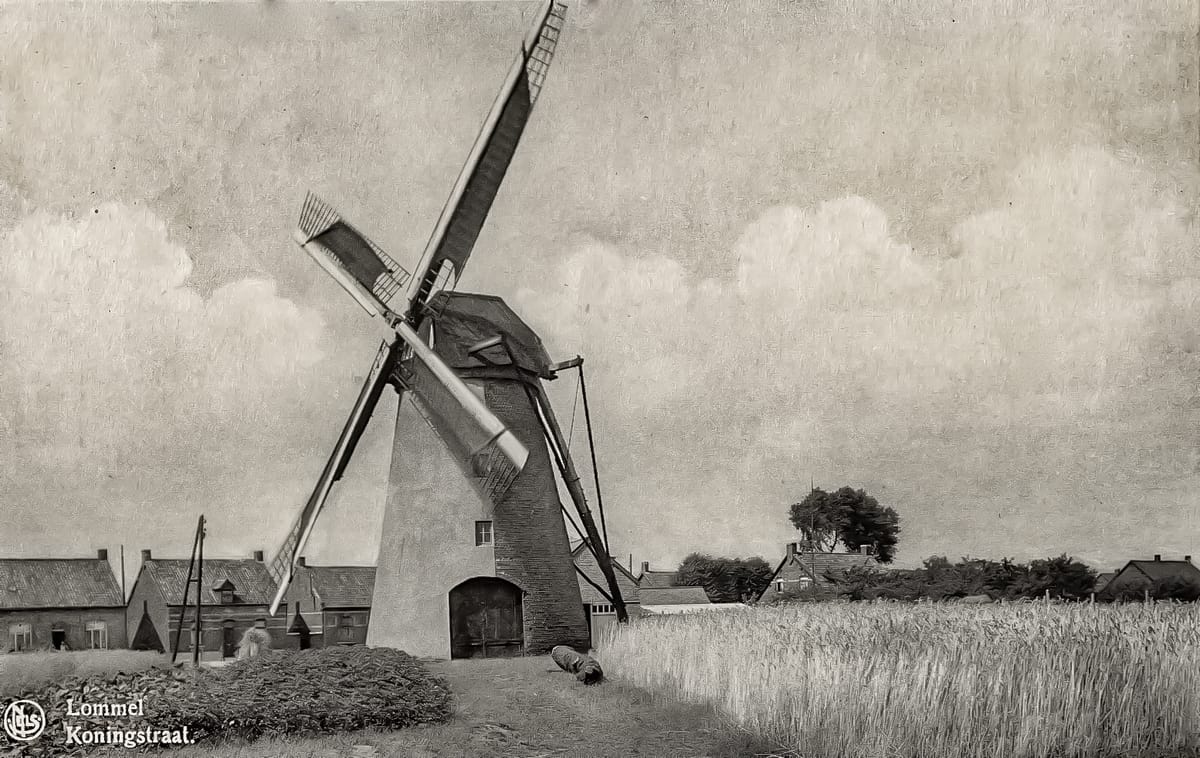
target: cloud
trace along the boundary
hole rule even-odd
[[[775,206],[748,225],[734,247],[735,268],[726,276],[696,280],[667,258],[592,241],[568,256],[546,286],[518,293],[518,307],[556,350],[587,355],[595,394],[607,399],[599,415],[614,437],[633,440],[624,457],[646,468],[619,472],[622,510],[658,523],[638,531],[664,534],[658,544],[687,543],[697,512],[707,512],[731,545],[778,541],[787,490],[816,470],[833,480],[887,488],[912,517],[955,510],[955,497],[1005,498],[1025,479],[1044,497],[1068,496],[1052,508],[1071,508],[1068,492],[1077,481],[1158,450],[1155,477],[1190,477],[1196,462],[1161,453],[1161,438],[1195,443],[1197,359],[1195,352],[1200,269],[1194,169],[1178,171],[1174,180],[1098,147],[1034,155],[1012,171],[998,206],[980,209],[953,227],[953,256],[921,256],[894,235],[880,206],[854,195],[808,207]],[[937,548],[938,527],[930,522],[913,530],[917,550]],[[955,534],[959,543],[991,539]]]
[[[187,252],[171,241],[164,224],[146,209],[107,203],[73,219],[38,213],[24,218],[0,238],[0,361],[5,379],[0,398],[8,423],[3,437],[9,460],[59,470],[59,476],[83,479],[135,467],[149,477],[172,467],[221,463],[221,456],[266,455],[288,447],[280,433],[292,410],[317,388],[313,370],[325,357],[321,315],[279,296],[270,280],[245,279],[224,284],[206,297],[188,285],[193,263]]]

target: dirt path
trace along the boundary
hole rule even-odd
[[[386,733],[365,732],[323,739],[257,743],[251,746],[182,751],[176,754],[212,758],[342,758],[490,758],[501,755],[516,758],[573,758],[641,756],[648,758],[746,758],[779,754],[773,747],[746,736],[707,709],[654,698],[644,691],[613,681],[588,688],[558,669],[548,656],[530,658],[436,662],[428,665],[447,679],[455,695],[456,712],[448,724]]]

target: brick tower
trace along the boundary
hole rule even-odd
[[[413,655],[445,658],[540,654],[559,644],[587,648],[589,634],[572,559],[552,462],[536,407],[537,382],[551,377],[549,359],[539,339],[499,297],[443,292],[434,297],[420,332],[438,354],[530,451],[526,465],[505,494],[493,503],[455,442],[450,412],[405,392],[398,414],[368,641],[368,645],[397,647]],[[500,335],[508,349],[493,347],[472,355],[471,346]]]

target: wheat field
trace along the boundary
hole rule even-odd
[[[672,697],[715,705],[751,731],[784,745],[798,757],[989,758],[1200,755],[1200,604],[1061,605],[1011,604],[967,607],[953,604],[849,603],[835,602],[641,619],[614,630],[597,652],[609,674]]]

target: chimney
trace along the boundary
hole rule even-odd
[[[641,573],[645,574],[649,572],[649,564],[646,560],[641,563]]]
[[[301,555],[298,559],[298,566],[304,567],[307,565],[306,562],[306,557]]]
[[[1153,558],[1154,562],[1161,562],[1161,554],[1155,554]]]
[[[871,547],[868,545],[860,545],[859,551],[861,555],[870,555],[871,551]]]
[[[264,561],[264,554],[262,550],[255,550],[253,553],[253,558],[255,561],[262,562]]]
[[[100,560],[108,560],[108,553],[107,549],[98,549],[97,554],[97,558]]]
[[[788,542],[787,545],[787,556],[789,559],[795,557],[798,551],[798,543],[794,542]]]
[[[1184,561],[1190,563],[1191,563],[1192,556],[1190,555],[1185,555],[1184,557]]]
[[[144,562],[148,561],[152,559],[152,554],[150,549],[142,549],[141,552],[141,560]]]

